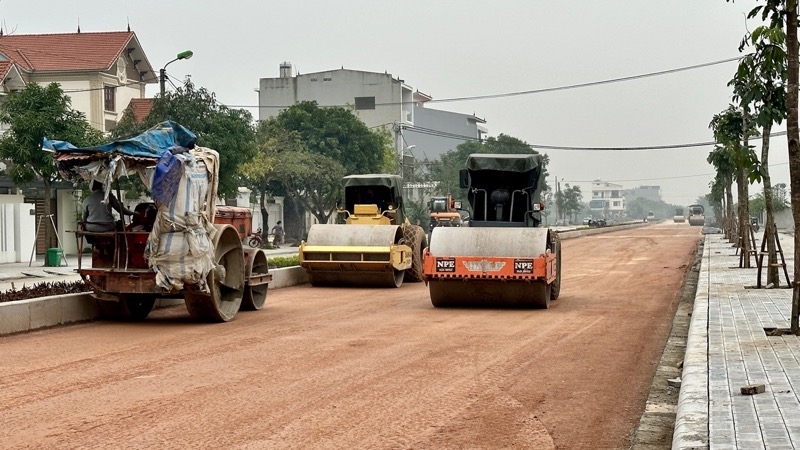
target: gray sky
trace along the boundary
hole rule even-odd
[[[566,1],[514,0],[476,1],[407,0],[277,1],[142,0],[134,2],[111,0],[0,0],[0,14],[4,30],[24,34],[75,31],[79,20],[82,31],[119,31],[131,23],[155,71],[185,48],[195,51],[193,59],[171,63],[168,73],[182,80],[188,74],[196,84],[215,92],[220,103],[247,107],[256,116],[258,78],[278,76],[279,63],[289,61],[302,73],[340,68],[381,72],[385,70],[419,90],[438,99],[531,90],[624,77],[739,57],[737,46],[745,31],[745,15],[756,1],[692,0]],[[534,144],[589,147],[625,147],[713,141],[708,125],[713,115],[726,108],[732,91],[726,85],[737,65],[733,62],[701,69],[619,83],[533,95],[430,105],[435,108],[484,116],[491,135],[509,134]],[[714,170],[705,160],[711,146],[687,149],[635,151],[579,151],[549,150],[551,175],[580,186],[588,202],[591,180],[598,178],[631,186],[660,184],[666,202],[688,205],[707,192]],[[770,160],[774,183],[789,182],[786,138],[774,138]],[[159,87],[148,87],[150,97]]]

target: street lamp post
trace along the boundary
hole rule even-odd
[[[160,70],[160,75],[159,79],[160,87],[160,94],[162,98],[165,96],[165,87],[166,71],[166,67],[173,62],[180,60],[189,59],[193,56],[193,52],[191,50],[187,50],[177,54],[175,59],[172,60],[165,64]]]

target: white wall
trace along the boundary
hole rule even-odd
[[[76,237],[74,232],[78,229],[76,218],[81,206],[75,199],[72,190],[65,190],[61,189],[56,192],[57,214],[57,218],[56,225],[60,241],[65,254],[77,254],[78,249]]]
[[[22,262],[29,260],[35,239],[35,216],[30,213],[35,209],[35,205],[23,203],[23,195],[0,195],[0,263]]]

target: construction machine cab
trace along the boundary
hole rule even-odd
[[[387,174],[378,174],[374,175],[354,175],[343,177],[345,200],[343,209],[339,209],[340,222],[350,224],[393,224],[398,225],[405,222],[402,198],[402,180],[400,176]]]
[[[541,200],[543,160],[541,155],[491,154],[472,154],[467,158],[466,169],[460,170],[460,187],[468,189],[468,198],[472,211],[470,226],[475,227],[538,227],[541,223],[541,214],[543,207]]]

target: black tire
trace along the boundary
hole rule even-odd
[[[404,281],[409,282],[419,282],[423,281],[423,263],[422,259],[424,250],[427,246],[427,239],[424,231],[421,227],[413,225],[403,225],[403,239],[412,249],[413,254],[412,259],[412,267],[405,271]]]
[[[261,238],[251,237],[248,241],[248,245],[253,248],[261,248],[262,242]]]
[[[561,253],[561,242],[560,238],[557,233],[553,233],[553,250],[556,256],[556,276],[555,280],[551,283],[550,296],[550,300],[557,300],[559,296],[560,292],[561,270],[561,261],[562,257]]]

